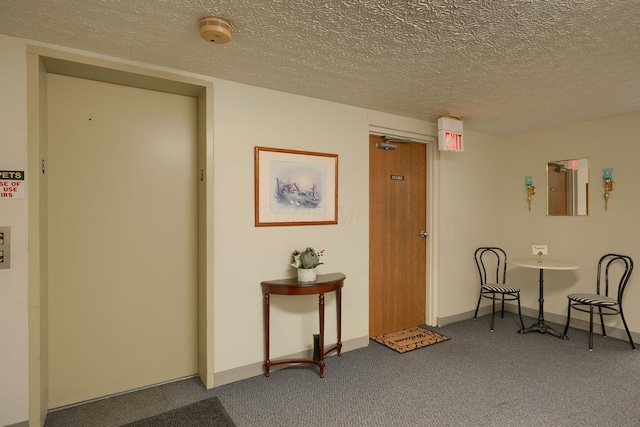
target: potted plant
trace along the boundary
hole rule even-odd
[[[314,282],[316,279],[316,266],[323,264],[320,260],[324,253],[324,250],[316,251],[311,247],[308,247],[302,251],[296,250],[292,251],[291,259],[292,261],[291,266],[297,269],[298,277],[298,282]]]

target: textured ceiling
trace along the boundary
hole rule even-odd
[[[640,0],[282,0],[0,0],[0,33],[263,87],[435,122],[438,117],[451,113],[462,117],[465,128],[496,135],[511,135],[640,110]],[[230,43],[220,46],[201,39],[196,22],[207,15],[227,18],[235,28]]]

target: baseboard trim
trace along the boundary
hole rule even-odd
[[[252,364],[220,372],[214,373],[214,387],[216,387],[264,374],[264,362],[260,361]],[[369,336],[363,336],[342,342],[342,354],[346,353],[350,351],[369,346]],[[303,358],[308,359],[312,358],[312,349],[284,356],[277,359],[298,359]],[[278,365],[270,368],[271,372],[291,366],[292,365]],[[333,353],[327,357],[334,357],[336,353]]]
[[[29,421],[23,421],[18,423],[5,426],[6,427],[29,427]]]
[[[443,326],[453,323],[473,318],[476,309],[443,318],[438,318],[438,326]],[[556,331],[562,333],[566,324],[566,315],[561,315],[544,312],[545,322],[547,322],[562,326],[561,330]],[[607,336],[623,340],[628,341],[628,337],[624,328],[615,328],[611,326],[606,326]],[[588,320],[572,318],[570,323],[570,327],[587,331],[589,330],[589,324]],[[525,307],[522,307],[521,311],[523,316],[531,317],[537,319],[539,310]],[[479,316],[491,313],[491,305],[481,306],[477,315]],[[517,313],[517,305],[507,303],[505,306],[505,311],[513,313]],[[601,328],[599,322],[594,322],[594,333],[601,335]],[[640,343],[640,333],[630,332],[635,343]]]
[[[565,315],[561,315],[544,312],[545,322],[557,324],[562,326],[558,332],[562,333],[567,320]],[[609,326],[605,322],[607,336],[620,339],[628,342],[628,337],[624,328],[620,328]],[[570,327],[587,331],[589,330],[589,321],[572,317],[570,324]],[[522,314],[537,319],[539,310],[522,307]],[[594,316],[594,333],[601,335],[601,327],[599,322],[597,322]],[[630,331],[634,342],[639,342],[640,338],[640,334]],[[509,307],[505,306],[505,310],[512,312],[517,313],[517,305],[512,305]],[[614,316],[607,316],[613,318]]]
[[[467,320],[473,318],[475,313],[475,309],[470,311],[469,311],[446,317],[439,317],[437,320],[437,325],[438,327],[457,322]],[[491,306],[481,306],[478,311],[478,316],[482,316],[491,313]],[[507,306],[505,306],[505,310],[507,310]]]

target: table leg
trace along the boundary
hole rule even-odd
[[[270,361],[269,356],[270,348],[269,350],[270,334],[270,327],[269,323],[270,319],[270,294],[265,294],[264,299],[264,303],[263,307],[264,313],[264,329],[265,351],[265,376],[269,378],[270,372]]]
[[[320,349],[319,353],[320,359],[318,362],[320,370],[320,377],[324,379],[324,369],[325,365],[324,358],[324,309],[325,307],[324,294],[320,294],[319,297],[319,341],[320,341],[319,345]]]
[[[545,324],[544,317],[544,269],[540,268],[539,271],[539,313],[537,322],[528,328],[518,331],[519,333],[523,334],[536,331],[542,333],[548,333],[559,338],[563,338],[563,335],[557,332],[552,328]]]
[[[336,290],[337,313],[337,329],[338,327],[337,334],[337,355],[340,356],[341,354],[342,343],[341,340],[341,299],[341,289]]]
[[[540,269],[539,272],[539,308],[538,325],[543,325],[544,323],[544,276],[543,278],[544,273],[544,269]]]

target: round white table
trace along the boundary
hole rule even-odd
[[[542,333],[548,333],[559,338],[568,339],[564,335],[557,332],[549,326],[545,324],[544,317],[544,270],[575,270],[580,267],[575,264],[567,262],[547,259],[543,258],[525,258],[521,259],[513,259],[508,261],[509,264],[521,267],[539,269],[539,314],[537,323],[528,328],[517,331],[522,334],[536,331]]]

